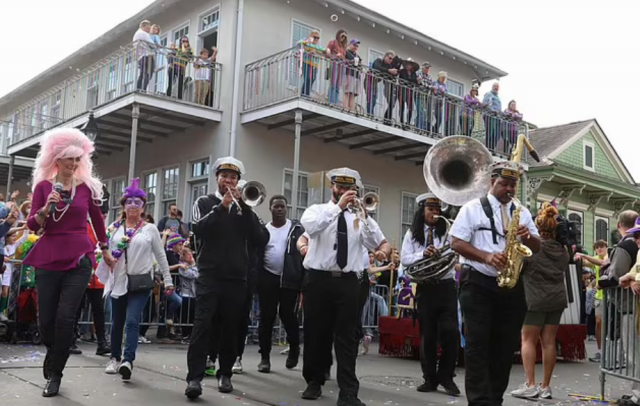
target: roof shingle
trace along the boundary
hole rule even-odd
[[[556,126],[531,130],[529,136],[531,144],[538,153],[542,161],[538,163],[529,156],[526,162],[531,166],[546,166],[545,159],[548,155],[552,153],[568,140],[594,121],[594,119],[582,121]]]

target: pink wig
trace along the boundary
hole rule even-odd
[[[79,130],[72,128],[61,128],[46,132],[41,143],[41,147],[37,156],[33,173],[33,187],[45,180],[52,180],[56,175],[58,171],[56,162],[61,159],[72,158],[81,158],[74,177],[87,185],[91,191],[95,204],[102,205],[103,189],[101,181],[94,173],[91,157],[95,149],[92,141],[83,133]]]

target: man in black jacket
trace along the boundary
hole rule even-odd
[[[240,177],[244,172],[244,166],[240,161],[231,157],[217,159],[213,166],[216,175],[218,188],[215,193],[200,197],[194,204],[192,218],[197,250],[197,262],[200,275],[196,282],[196,309],[193,329],[187,356],[188,368],[186,396],[191,399],[199,397],[202,393],[201,382],[203,378],[210,346],[210,336],[212,322],[216,316],[221,324],[221,331],[219,348],[220,368],[217,375],[219,392],[230,393],[234,389],[231,383],[232,367],[237,355],[237,332],[246,296],[249,264],[248,243],[255,247],[263,247],[269,239],[264,235],[260,220],[253,210],[242,201],[241,195],[236,187]]]
[[[383,57],[375,60],[372,69],[379,72],[379,78],[383,79],[384,93],[386,99],[388,103],[388,107],[385,113],[384,122],[387,125],[392,125],[392,119],[395,103],[397,99],[397,90],[398,86],[397,81],[399,71],[402,61],[393,51],[387,51]]]
[[[292,369],[297,366],[300,352],[299,326],[296,314],[296,309],[304,275],[302,264],[303,259],[296,247],[297,240],[305,231],[297,220],[287,220],[287,198],[281,195],[275,195],[270,200],[270,209],[272,216],[272,221],[266,226],[269,231],[269,241],[259,259],[260,263],[258,289],[260,308],[259,339],[261,361],[258,366],[258,372],[269,373],[271,369],[270,357],[273,326],[277,312],[285,328],[290,348],[286,364],[286,369]]]

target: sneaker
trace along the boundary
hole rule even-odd
[[[0,322],[7,322],[9,321],[7,316],[4,313],[0,312]]]
[[[216,371],[215,362],[212,361],[211,358],[208,357],[206,363],[205,375],[215,377],[216,375]]]
[[[166,322],[166,326],[171,327],[169,326],[173,326],[174,322],[173,323],[173,319],[167,319]]]
[[[290,348],[291,347],[287,347],[287,348],[281,351],[280,354],[285,355],[289,354]]]
[[[589,361],[599,363],[601,362],[601,354],[602,353],[598,352],[594,355],[594,357],[589,358]]]
[[[552,391],[550,387],[545,388],[539,387],[540,397],[540,398],[545,399],[552,399]]]
[[[131,378],[132,370],[132,366],[130,362],[128,361],[124,361],[119,367],[117,372],[121,375],[123,380],[128,380]]]
[[[240,357],[238,358],[234,364],[232,368],[232,372],[235,374],[242,374],[243,372],[243,368]]]
[[[363,338],[363,344],[362,342],[363,347],[363,351],[362,351],[361,355],[365,355],[368,354],[369,350],[369,347],[373,337],[366,335]]]
[[[538,398],[540,394],[539,387],[535,385],[529,387],[526,383],[523,384],[517,389],[511,392],[511,396],[519,398],[528,399]]]
[[[106,374],[114,375],[118,373],[118,368],[119,370],[120,363],[117,359],[113,358],[111,358],[109,362],[107,364],[105,371]]]
[[[138,341],[139,344],[149,344],[152,342],[144,336],[139,336]]]

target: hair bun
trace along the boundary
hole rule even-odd
[[[549,217],[553,218],[557,217],[559,213],[556,207],[547,202],[544,202],[541,208],[538,213],[538,216]]]

